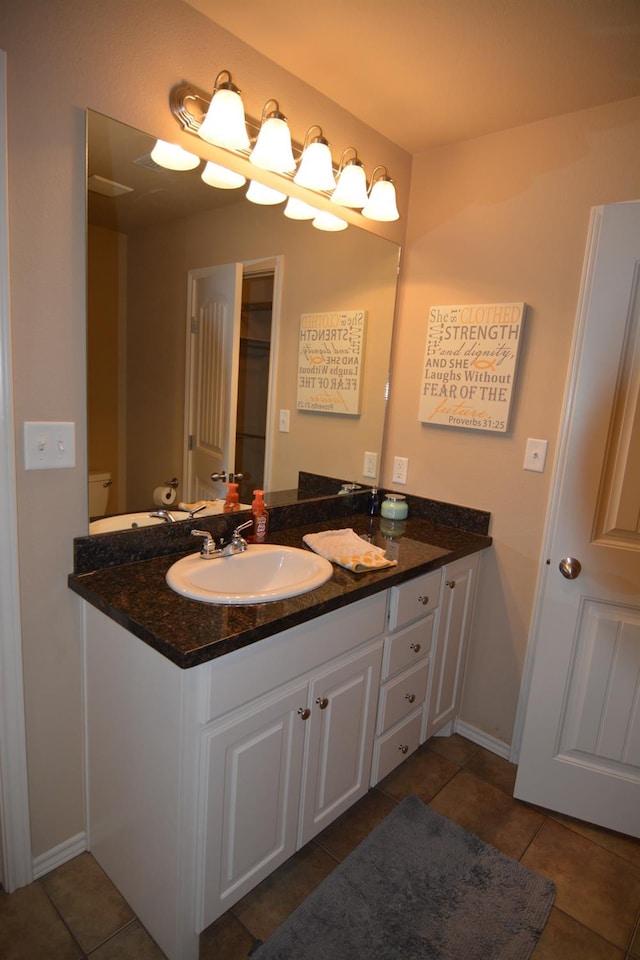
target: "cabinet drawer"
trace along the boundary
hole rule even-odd
[[[423,616],[438,605],[439,599],[442,571],[438,570],[414,579],[398,586],[391,588],[389,602],[389,630],[395,630],[399,629]]]
[[[425,702],[429,667],[429,660],[425,659],[414,667],[406,671],[384,684],[380,692],[380,700],[378,716],[377,732],[381,734]]]
[[[374,786],[390,773],[405,759],[419,747],[422,711],[417,711],[396,727],[375,741],[371,785]]]
[[[382,679],[384,680],[413,665],[430,653],[434,629],[435,611],[431,611],[427,616],[401,631],[386,638],[382,674]]]

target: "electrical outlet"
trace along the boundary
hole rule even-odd
[[[279,412],[279,431],[283,433],[288,433],[290,430],[290,411],[287,409],[281,409]]]
[[[398,457],[394,457],[392,480],[393,483],[400,484],[407,484],[408,464],[408,458]]]
[[[24,422],[24,453],[26,470],[60,468],[70,468],[75,466],[75,422]]]
[[[367,451],[364,455],[363,476],[369,478],[375,479],[377,476],[377,453]]]
[[[523,467],[524,470],[538,472],[542,473],[544,471],[547,451],[548,442],[544,440],[529,438],[527,442],[525,457]]]

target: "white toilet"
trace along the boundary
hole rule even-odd
[[[102,517],[107,513],[107,509],[109,494],[109,490],[112,481],[110,473],[95,473],[89,475],[89,515],[91,518],[98,517]]]

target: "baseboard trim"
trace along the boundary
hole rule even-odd
[[[33,875],[34,879],[38,879],[43,876],[82,853],[87,849],[87,837],[84,831],[65,841],[43,854],[33,859]]]
[[[476,744],[505,759],[510,761],[511,751],[511,746],[508,744],[461,720],[456,719],[454,726],[455,732]]]

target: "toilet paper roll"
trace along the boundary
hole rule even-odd
[[[173,505],[176,501],[177,497],[176,490],[168,486],[157,486],[153,493],[153,501],[156,506],[165,507]]]

